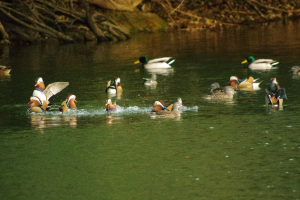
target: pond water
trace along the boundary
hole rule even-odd
[[[300,147],[299,92],[300,76],[293,76],[289,70],[292,66],[300,64],[300,22],[288,22],[271,24],[267,26],[235,27],[229,30],[213,31],[207,30],[191,32],[140,34],[127,41],[116,43],[105,43],[101,44],[87,43],[61,45],[53,43],[23,46],[0,46],[0,64],[12,67],[12,75],[0,77],[0,144],[1,158],[0,167],[1,199],[174,199],[300,199]],[[62,114],[56,110],[40,114],[27,114],[26,107],[33,90],[36,77],[43,77],[45,84],[61,81],[71,84],[49,100],[57,108],[68,94],[76,94],[78,110]],[[232,101],[213,101],[202,98],[209,93],[209,85],[216,81],[222,86],[228,85],[229,77],[234,75],[242,79],[251,76],[262,81],[260,90],[250,91],[237,91]],[[142,55],[152,58],[171,56],[176,59],[171,70],[157,72],[157,88],[143,86],[143,78],[151,77],[151,71],[144,70],[133,64]],[[276,77],[281,87],[286,89],[288,99],[281,110],[265,106],[265,89],[268,79]],[[168,105],[176,101],[178,97],[182,98],[184,107],[180,117],[172,118],[151,117],[149,113],[155,100],[162,100]],[[107,114],[105,110],[105,102],[108,97],[105,91],[107,81],[116,76],[120,77],[124,93],[118,98],[112,96],[112,102],[116,101],[119,107],[117,113]],[[272,58],[280,62],[278,68],[270,70],[246,70],[241,63],[249,54],[257,58]]]

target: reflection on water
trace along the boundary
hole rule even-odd
[[[59,115],[54,116],[44,115],[39,115],[31,114],[31,123],[32,127],[34,127],[40,129],[55,127],[59,127],[63,125],[67,125],[73,128],[76,128],[77,126],[77,117],[75,116],[57,116]]]
[[[160,75],[168,76],[174,73],[174,69],[172,68],[168,68],[164,69],[145,69],[146,71],[150,73],[154,73]]]

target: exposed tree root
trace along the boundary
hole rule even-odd
[[[16,0],[14,4],[0,2],[0,19],[5,18],[0,25],[0,31],[2,36],[0,39],[7,40],[9,37],[10,32],[5,32],[5,25],[10,26],[14,23],[16,27],[10,28],[13,33],[20,36],[21,39],[33,42],[38,38],[48,38],[50,37],[58,39],[65,42],[72,42],[76,40],[82,40],[82,38],[88,39],[93,37],[78,36],[78,34],[82,32],[82,27],[88,27],[89,30],[94,33],[99,41],[123,40],[129,38],[129,34],[127,30],[108,19],[105,15],[94,11],[92,15],[89,14],[90,10],[81,10],[82,6],[78,1],[75,6],[73,1],[65,5],[63,1],[59,1],[55,4],[48,0],[20,1]],[[32,31],[35,34],[27,34],[19,30],[24,29],[25,28]],[[103,20],[98,20],[99,16]],[[82,0],[84,4],[86,0]],[[76,29],[78,33],[75,33]]]

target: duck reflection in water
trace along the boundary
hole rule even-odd
[[[31,119],[31,126],[34,127],[38,129],[42,129],[46,128],[62,126],[67,125],[71,127],[77,127],[77,117],[75,116],[61,116],[57,115],[53,116],[41,115],[30,115]]]
[[[154,73],[153,72],[151,78],[143,78],[143,82],[146,87],[147,88],[152,89],[156,89],[157,83],[156,78],[156,74]]]

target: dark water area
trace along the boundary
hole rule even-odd
[[[300,152],[299,89],[300,77],[288,72],[292,66],[300,64],[300,22],[287,22],[270,24],[266,26],[244,26],[218,31],[205,30],[201,31],[146,34],[137,35],[127,41],[116,43],[83,43],[62,45],[54,43],[24,46],[0,46],[0,65],[12,66],[12,75],[0,77],[0,189],[1,199],[259,199],[300,199]],[[78,110],[69,112],[63,114],[56,110],[40,114],[30,114],[25,110],[33,91],[36,77],[43,77],[45,85],[59,81],[71,83],[68,87],[49,100],[57,108],[68,94],[76,94]],[[203,98],[209,91],[210,84],[216,81],[222,86],[227,86],[230,76],[237,76],[242,79],[252,76],[262,82],[259,90],[247,91],[236,91],[233,100],[216,101]],[[156,87],[147,87],[143,85],[143,78],[149,78],[153,72],[133,64],[139,57],[145,55],[150,59],[169,56],[175,58],[172,69],[156,71],[158,83]],[[284,102],[282,110],[265,106],[265,87],[271,77],[276,77],[281,87],[286,89],[288,100]],[[182,98],[184,107],[180,117],[172,118],[151,117],[149,113],[155,100],[162,100],[168,105],[175,102],[178,97]],[[271,58],[280,62],[276,69],[268,70],[252,70],[244,68],[241,62],[249,55],[259,58]],[[122,97],[109,97],[105,92],[107,81],[116,76],[120,77],[123,89]],[[119,105],[117,113],[109,114],[105,111],[106,98],[111,98]]]

